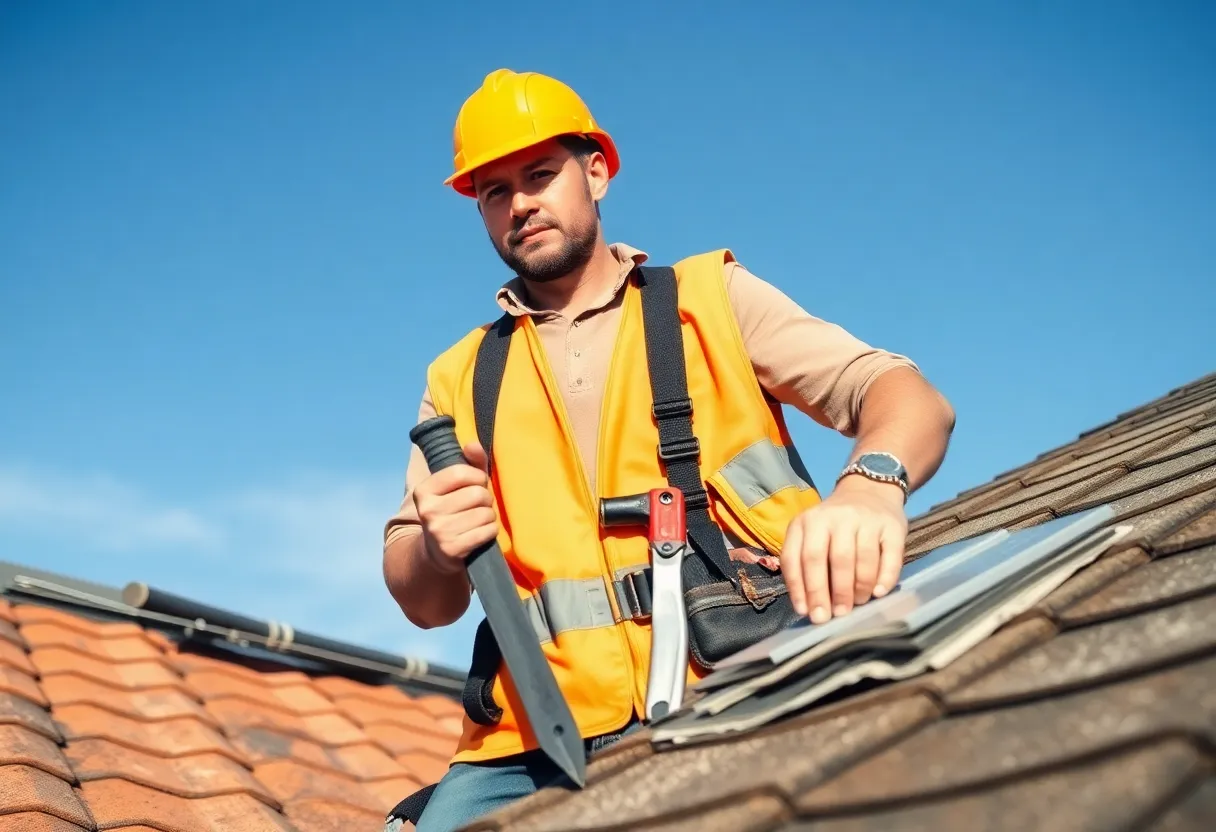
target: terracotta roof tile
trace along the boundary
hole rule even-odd
[[[71,743],[67,749],[67,755],[79,781],[119,778],[183,797],[207,797],[228,794],[248,794],[278,808],[267,787],[257,782],[249,770],[228,757],[212,753],[204,753],[172,758],[163,757],[124,747],[103,739],[86,739]]]
[[[410,702],[393,705],[387,705],[362,699],[344,697],[334,700],[337,707],[362,727],[376,726],[389,724],[411,729],[431,732],[450,733],[439,727],[435,716]]]
[[[343,677],[331,676],[322,676],[313,681],[314,686],[332,699],[345,698],[358,698],[391,706],[398,705],[407,706],[418,701],[396,687],[385,685],[370,685]]]
[[[0,640],[0,666],[9,667],[31,676],[37,675],[38,671],[24,648],[8,640]]]
[[[415,698],[414,702],[433,715],[442,718],[450,718],[463,719],[464,713],[461,704],[453,700],[435,695],[429,695]]]
[[[298,671],[261,672],[235,663],[210,656],[185,652],[173,654],[171,661],[183,674],[210,670],[219,673],[225,674],[266,686],[280,686],[306,684],[310,683],[308,676]]]
[[[192,647],[129,623],[90,620],[61,609],[3,602],[0,618],[0,830],[71,832],[101,828],[154,832],[277,830],[379,829],[387,812],[401,799],[441,775],[453,750],[462,713],[459,703],[437,697],[412,697],[392,685],[374,686],[332,675],[315,680],[299,670],[270,669],[271,663],[192,652]],[[358,714],[373,729],[368,733],[347,714]],[[404,765],[391,754],[403,753]]]
[[[263,728],[311,740],[324,745],[337,746],[365,741],[366,735],[353,723],[340,714],[298,715],[267,706],[230,698],[209,701],[204,705],[228,732],[234,732],[251,728]]]
[[[181,718],[148,723],[126,718],[92,705],[80,704],[55,708],[55,718],[63,727],[65,737],[73,742],[91,738],[107,739],[129,748],[167,757],[175,757],[208,752],[213,752],[226,755],[238,762],[243,762],[241,756],[221,734],[194,718]]]
[[[56,742],[62,739],[60,732],[48,711],[39,705],[21,696],[17,696],[7,693],[0,693],[0,725],[18,725],[29,729]]]
[[[85,655],[107,660],[111,662],[160,661],[163,656],[162,651],[152,644],[143,634],[101,638],[83,634],[79,630],[54,623],[35,623],[24,625],[20,631],[30,648],[53,647],[63,647]]]
[[[385,724],[377,726],[369,735],[373,741],[394,756],[402,755],[412,751],[425,751],[439,756],[450,757],[456,750],[458,738],[441,734],[403,728],[396,725]]]
[[[420,780],[426,783],[437,782],[446,772],[449,766],[450,755],[439,756],[421,751],[414,751],[396,756],[396,761],[401,767]]]
[[[13,814],[0,815],[0,832],[80,832],[85,828],[57,817],[38,812],[18,812]],[[87,829],[91,832],[94,828],[91,824]]]
[[[276,760],[291,760],[325,771],[331,770],[364,781],[398,777],[412,773],[370,741],[335,748],[323,746],[317,743],[263,729],[249,729],[234,735],[231,742],[255,765]]]
[[[302,832],[353,832],[364,830],[376,832],[382,828],[386,812],[378,812],[317,800],[308,800],[292,803],[285,808],[285,816]],[[413,825],[407,825],[406,830],[410,829]]]
[[[306,683],[279,685],[267,685],[253,680],[215,671],[204,671],[186,674],[186,681],[206,700],[214,700],[222,698],[236,698],[276,708],[299,715],[308,715],[337,712],[334,703]]]
[[[404,796],[404,792],[389,802],[368,790],[368,784],[362,784],[352,778],[302,765],[290,760],[280,760],[255,766],[254,775],[270,789],[271,793],[286,805],[299,800],[318,799],[379,813],[383,816]],[[412,791],[422,784],[417,784],[407,788]],[[400,778],[409,783],[414,782],[407,778]]]
[[[19,633],[15,625],[8,621],[0,619],[0,639],[24,650],[27,645]]]
[[[55,775],[41,769],[25,765],[8,765],[0,769],[0,814],[20,812],[41,812],[70,822],[87,829],[93,829],[93,821],[88,810],[68,782]]]
[[[117,664],[110,661],[84,655],[73,650],[55,647],[33,650],[29,656],[40,674],[45,677],[60,673],[75,673],[119,689],[137,690],[161,687],[176,687],[185,691],[189,690],[181,678],[159,661],[139,661]]]
[[[61,610],[29,603],[13,605],[13,612],[21,627],[35,624],[48,623],[57,624],[94,638],[118,638],[142,635],[143,631],[138,625],[130,622],[103,622],[91,620],[79,615]]]
[[[17,725],[0,725],[0,766],[19,764],[39,768],[68,782],[73,782],[73,774],[67,760],[57,744],[44,736]]]
[[[0,666],[0,693],[14,694],[31,701],[43,707],[49,707],[49,702],[35,679],[27,673],[14,669],[10,666]]]
[[[950,832],[983,829],[993,832],[1054,829],[1061,830],[1143,828],[1143,824],[1135,822],[1152,816],[1163,802],[1204,768],[1203,760],[1193,747],[1180,740],[1171,740],[1144,748],[1136,748],[1097,761],[1094,765],[1047,772],[1001,784],[982,791],[955,795],[893,809],[837,819],[821,818],[784,828],[791,830],[814,830],[818,832]]]
[[[427,784],[435,781],[423,781],[415,777],[408,775],[403,777],[365,782],[362,787],[377,800],[380,807],[382,815],[387,815],[390,810],[406,797]]]
[[[102,829],[143,824],[164,832],[213,832],[217,830],[236,832],[291,832],[291,827],[280,813],[254,798],[244,794],[202,798],[183,798],[120,779],[84,782],[79,789]]]
[[[145,690],[121,690],[74,673],[63,673],[47,677],[42,682],[42,689],[56,707],[75,704],[91,704],[137,721],[153,722],[184,717],[191,717],[217,728],[219,723],[194,699],[178,688],[153,688]]]

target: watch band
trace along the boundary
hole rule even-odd
[[[853,474],[858,474],[874,481],[890,483],[898,485],[904,493],[905,503],[909,495],[909,488],[906,473],[906,469],[900,461],[892,454],[884,452],[867,452],[843,469],[837,479],[837,483],[846,476]],[[898,473],[887,473],[878,471],[866,465],[864,461],[867,456],[880,456],[892,461]]]

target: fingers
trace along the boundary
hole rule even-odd
[[[829,527],[825,522],[816,522],[812,519],[804,533],[802,561],[803,580],[806,586],[806,597],[812,623],[823,623],[831,618],[831,596],[829,588],[828,555],[831,538]]]
[[[880,535],[881,553],[879,570],[874,590],[875,597],[882,598],[896,586],[902,567],[905,552],[906,530],[898,527],[892,528],[888,527]]]
[[[794,609],[799,615],[806,615],[808,610],[808,599],[804,582],[801,547],[803,536],[801,518],[797,518],[788,526],[782,550],[781,561],[782,574]]]
[[[830,577],[830,593],[833,615],[838,616],[847,614],[853,607],[855,564],[857,545],[857,525],[846,523],[839,523],[832,531],[830,537],[830,547],[827,558]]]
[[[881,529],[877,524],[865,523],[858,528],[856,542],[855,572],[853,587],[853,603],[859,606],[868,602],[871,598],[880,567],[880,537]]]
[[[463,446],[462,450],[469,465],[483,472],[487,472],[488,462],[488,456],[478,441],[474,440]]]

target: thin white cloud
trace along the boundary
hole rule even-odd
[[[134,580],[250,616],[287,622],[299,630],[461,668],[467,666],[474,629],[482,614],[477,604],[454,626],[427,631],[414,627],[404,617],[384,586],[381,565],[381,529],[399,501],[400,482],[390,477],[378,480],[331,476],[298,477],[287,483],[237,489],[227,494],[200,496],[177,505],[106,477],[68,475],[0,466],[0,559],[20,560],[19,551],[44,551],[51,562],[30,564],[119,586]]]
[[[181,507],[158,505],[131,488],[106,477],[95,475],[83,478],[74,478],[0,466],[0,526],[51,532],[57,536],[86,537],[90,545],[104,551],[120,552],[165,545],[207,546],[218,542],[222,532],[194,511]]]

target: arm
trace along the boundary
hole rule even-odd
[[[420,449],[413,445],[406,474],[406,491],[399,511],[387,522],[384,533],[383,572],[387,588],[409,621],[422,628],[444,626],[458,620],[469,607],[472,589],[463,563],[458,561],[460,551],[470,550],[495,531],[486,528],[484,512],[490,494],[477,486],[485,482],[485,475],[472,466],[453,466],[432,477]],[[418,423],[436,415],[427,390],[424,394],[419,410]],[[466,457],[475,465],[484,457],[479,448],[465,448]]]
[[[856,440],[849,461],[868,451],[885,451],[898,457],[908,470],[910,490],[922,486],[939,468],[955,421],[948,401],[925,380],[916,365],[905,357],[869,346],[839,327],[810,315],[784,294],[739,266],[728,267],[728,289],[744,342],[761,385],[777,399],[798,409],[820,423]],[[907,529],[903,492],[897,485],[875,482],[857,474],[843,478],[824,501],[794,518],[787,528],[780,563],[795,609],[820,624],[888,591],[896,584],[902,564]]]

